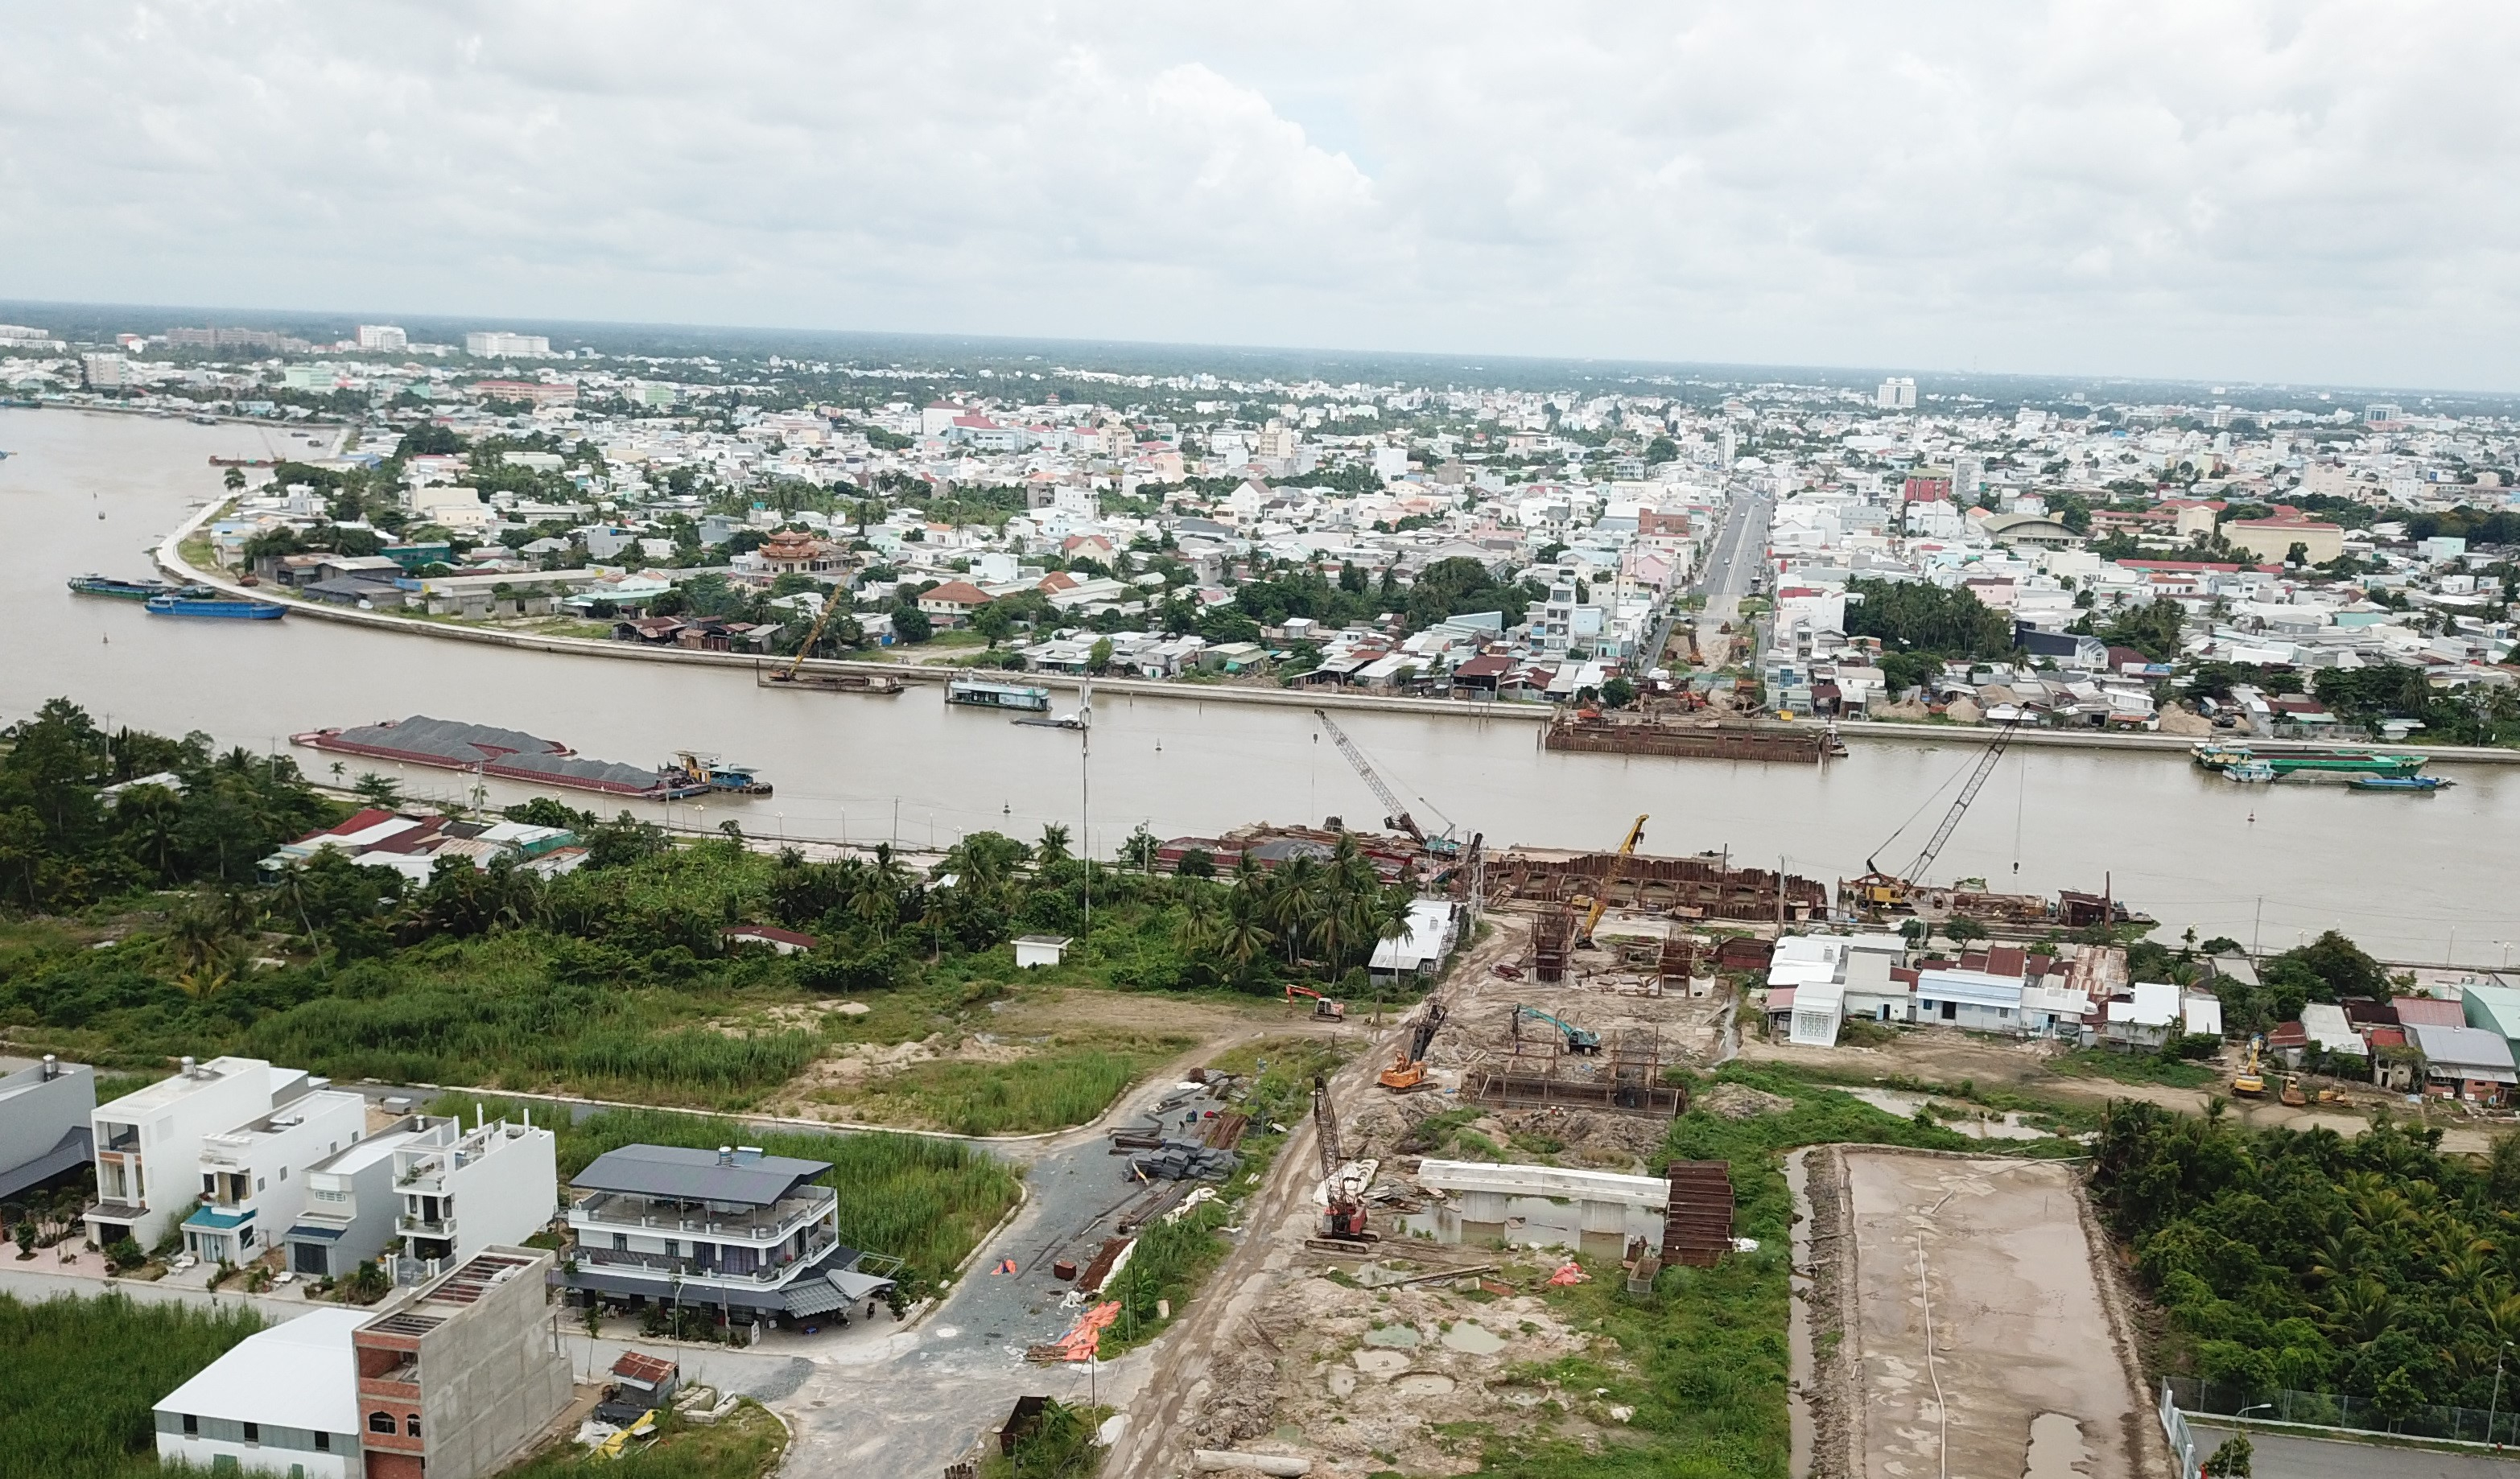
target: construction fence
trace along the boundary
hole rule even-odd
[[[2286,1390],[2267,1392],[2181,1377],[2165,1378],[2165,1412],[2178,1409],[2199,1417],[2275,1421],[2352,1431],[2476,1443],[2520,1444],[2520,1415],[2507,1407],[2487,1410],[2420,1404],[2384,1411],[2374,1399]]]

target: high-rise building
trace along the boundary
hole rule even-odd
[[[396,325],[363,325],[356,328],[356,342],[361,350],[380,351],[399,351],[409,346],[406,331]]]
[[[81,358],[86,386],[98,389],[118,389],[130,383],[127,372],[127,362],[121,353],[86,353]]]
[[[1916,389],[1913,378],[1886,378],[1876,388],[1876,408],[1890,410],[1913,410],[1916,404]]]
[[[1984,484],[1984,468],[1982,459],[1974,456],[1961,456],[1955,459],[1953,481],[1955,494],[1963,499],[1973,496]]]
[[[466,336],[467,353],[478,357],[549,357],[552,352],[548,337],[502,331],[469,332]]]

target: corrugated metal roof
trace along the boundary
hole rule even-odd
[[[723,1165],[713,1150],[636,1143],[605,1153],[571,1181],[572,1188],[746,1206],[772,1206],[798,1185],[830,1172],[832,1163],[788,1157],[757,1156]]]

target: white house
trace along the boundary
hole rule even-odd
[[[493,1245],[517,1245],[551,1223],[559,1208],[555,1136],[552,1131],[505,1121],[489,1122],[467,1132],[457,1117],[430,1120],[420,1135],[396,1149],[394,1183],[403,1206],[395,1230],[403,1244],[401,1256],[427,1266],[451,1267]]]
[[[1401,938],[1380,940],[1369,962],[1370,976],[1393,981],[1403,976],[1422,976],[1440,969],[1458,935],[1462,905],[1440,899],[1420,899],[1410,902],[1407,933]]]
[[[0,1074],[0,1197],[10,1197],[90,1161],[94,1101],[94,1070],[86,1064],[63,1063],[48,1053],[42,1061],[13,1073]]]
[[[306,1206],[283,1234],[291,1271],[311,1277],[346,1277],[362,1263],[382,1256],[393,1244],[403,1203],[392,1188],[395,1152],[421,1137],[425,1121],[413,1115],[308,1168],[304,1174]]]
[[[308,1170],[360,1141],[365,1131],[366,1101],[356,1094],[325,1089],[303,1094],[244,1124],[202,1137],[198,1164],[201,1204],[181,1224],[186,1250],[206,1262],[242,1265],[259,1257],[282,1240],[307,1203]]]
[[[297,1479],[356,1479],[363,1471],[352,1332],[372,1318],[372,1311],[354,1308],[316,1308],[248,1337],[154,1406],[157,1451],[163,1465],[183,1464],[197,1472],[235,1471],[293,1476]]]
[[[1834,1047],[1844,1017],[1846,986],[1834,978],[1805,982],[1794,988],[1788,1042],[1798,1046]]]
[[[202,1191],[201,1165],[203,1141],[261,1115],[318,1087],[303,1070],[277,1068],[262,1059],[224,1056],[198,1063],[187,1056],[177,1074],[96,1108],[92,1121],[100,1201],[85,1214],[91,1239],[104,1246],[128,1236],[146,1250],[169,1234]]]
[[[2115,1000],[2108,1003],[2104,1032],[2108,1040],[2133,1047],[2157,1047],[2168,1040],[2175,1026],[2184,1025],[2181,989],[2173,982],[2138,982],[2133,985],[2133,1000]]]
[[[2023,980],[2017,977],[1960,968],[1933,968],[1920,971],[1916,994],[1917,1020],[1968,1029],[2019,1035],[2028,1030],[2022,1016]]]

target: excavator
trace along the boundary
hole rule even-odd
[[[2232,1091],[2236,1097],[2263,1098],[2266,1092],[2266,1083],[2262,1072],[2263,1035],[2253,1035],[2249,1044],[2245,1060],[2232,1082]]]
[[[1313,1110],[1322,1174],[1326,1212],[1321,1236],[1343,1241],[1368,1241],[1375,1238],[1368,1230],[1366,1213],[1355,1178],[1347,1172],[1337,1118],[1325,1077],[1316,1075],[1313,1088]]]
[[[1408,1043],[1396,1053],[1392,1066],[1378,1075],[1377,1081],[1384,1089],[1397,1093],[1410,1093],[1428,1086],[1429,1082],[1425,1054],[1438,1030],[1446,1019],[1447,1009],[1441,1002],[1429,999],[1424,1005]]]
[[[1344,1021],[1346,1009],[1345,1004],[1329,999],[1315,991],[1288,983],[1285,988],[1286,1001],[1291,1008],[1298,997],[1311,998],[1314,1004],[1311,1015],[1316,1020]]]
[[[1859,908],[1869,914],[1913,912],[1915,895],[1931,866],[1991,775],[2020,726],[2019,719],[2005,722],[1972,764],[1960,791],[1918,855],[1901,875],[1886,874],[1878,866],[1877,855],[1867,858],[1867,873],[1854,883]],[[1896,840],[1897,831],[1882,846]]]
[[[1518,1038],[1522,1021],[1527,1019],[1548,1023],[1561,1034],[1566,1052],[1581,1054],[1595,1054],[1601,1051],[1601,1040],[1597,1032],[1578,1027],[1539,1008],[1527,1006],[1516,1006],[1512,1024],[1514,1035]]]
[[[1578,947],[1593,946],[1595,930],[1606,913],[1614,886],[1624,872],[1627,859],[1633,856],[1641,840],[1649,816],[1640,814],[1615,852],[1615,861],[1598,888],[1595,899],[1577,938]]]

